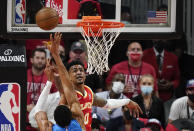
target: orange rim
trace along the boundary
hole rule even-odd
[[[119,28],[124,27],[124,24],[120,22],[116,22],[104,21],[80,21],[82,22],[78,22],[77,25],[79,27],[92,27],[107,28]]]
[[[125,24],[124,24],[120,22],[103,21],[101,20],[101,16],[83,16],[82,19],[83,20],[77,23],[77,27],[83,27],[84,31],[87,32],[88,32],[88,31],[90,27],[95,35],[96,35],[99,29],[103,30],[101,29],[106,28],[119,28],[124,27]],[[91,36],[91,34],[88,35]],[[102,35],[101,33],[100,36]]]

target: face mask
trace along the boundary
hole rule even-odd
[[[141,53],[130,53],[129,56],[130,54],[130,59],[135,62],[139,61],[141,58]]]
[[[190,100],[190,101],[194,103],[194,94],[188,94],[188,96]]]
[[[146,95],[151,94],[153,90],[153,87],[151,86],[141,86],[141,92]]]
[[[119,94],[123,92],[124,88],[124,84],[121,82],[113,82],[113,86],[112,89],[114,93]]]

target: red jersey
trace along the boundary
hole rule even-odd
[[[32,75],[32,70],[30,69],[28,69],[27,74],[27,105],[30,104],[34,103],[35,105],[36,103],[37,102],[41,92],[43,89],[47,81],[47,77],[45,73],[41,74],[43,75],[38,76]],[[52,93],[57,91],[57,90],[54,85],[55,84],[53,84],[50,92]]]
[[[142,61],[142,65],[139,67],[135,67],[129,66],[128,61],[123,61],[113,66],[106,80],[106,83],[109,84],[110,84],[115,74],[120,73],[125,75],[125,85],[129,84],[130,85],[134,87],[135,89],[133,93],[129,92],[124,94],[129,98],[134,97],[141,93],[139,85],[139,81],[141,76],[145,74],[150,74],[154,77],[155,81],[154,87],[154,91],[156,91],[158,90],[156,82],[156,74],[154,69],[150,64],[143,62]]]
[[[85,85],[84,87],[85,91],[84,97],[83,94],[81,92],[77,91],[76,91],[78,99],[80,103],[81,109],[84,115],[84,122],[86,129],[86,131],[91,131],[92,117],[92,112],[93,96],[93,92],[89,87]]]

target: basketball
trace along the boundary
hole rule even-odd
[[[47,7],[45,7],[43,8],[37,12],[36,17],[36,23],[41,29],[46,30],[50,30],[56,27],[58,24],[59,17],[57,11],[55,9]]]

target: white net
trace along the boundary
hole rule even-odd
[[[108,62],[108,57],[111,49],[117,37],[119,36],[120,32],[120,28],[109,28],[108,31],[103,30],[105,29],[100,28],[95,34],[91,28],[92,27],[88,27],[87,33],[82,26],[82,35],[84,38],[86,43],[88,55],[88,63],[87,72],[90,74],[94,74],[95,72],[100,75],[102,75],[104,71],[105,72],[109,71]],[[101,34],[102,32],[102,36]],[[91,35],[88,35],[89,34]]]

